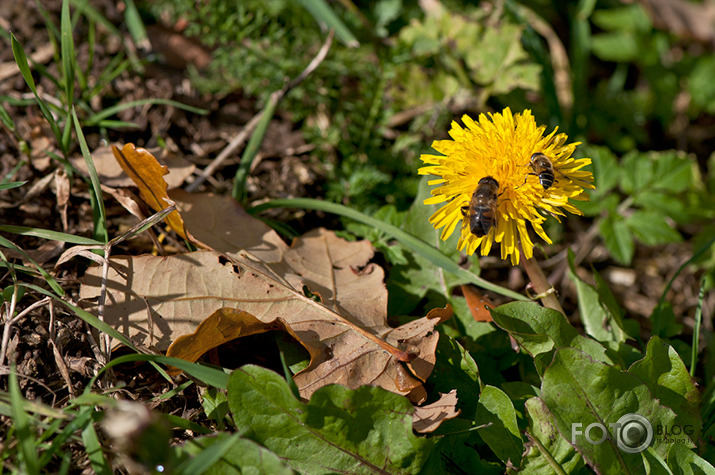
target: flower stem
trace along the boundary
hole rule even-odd
[[[536,258],[526,259],[520,245],[521,259],[523,267],[527,274],[535,291],[536,291],[544,306],[558,311],[565,315],[565,313],[559,302],[553,287],[548,281]]]

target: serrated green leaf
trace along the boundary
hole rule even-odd
[[[679,232],[667,223],[662,213],[651,211],[636,211],[625,220],[628,227],[641,242],[647,245],[655,245],[682,241],[682,237]]]
[[[606,247],[614,258],[620,263],[626,265],[630,264],[635,250],[633,238],[627,225],[621,216],[613,214],[609,214],[606,218],[599,221],[599,231],[604,241]]]
[[[627,194],[633,194],[641,191],[646,188],[652,182],[654,174],[654,164],[647,155],[637,151],[632,151],[623,156],[621,160],[622,175],[621,178],[621,187]]]
[[[482,390],[478,402],[475,420],[478,425],[492,424],[480,430],[479,434],[496,455],[505,463],[510,463],[514,466],[519,467],[521,460],[521,455],[523,451],[523,444],[517,422],[516,413],[513,403],[503,391],[493,386],[487,385]]]
[[[527,443],[525,453],[522,464],[519,468],[519,475],[540,475],[546,473],[558,473],[557,468],[566,473],[572,473],[581,468],[584,464],[583,460],[578,452],[576,452],[569,442],[560,435],[550,412],[541,399],[534,397],[527,400],[525,404],[526,414],[529,421],[528,437],[531,443]]]
[[[601,473],[636,473],[644,471],[644,462],[640,454],[627,452],[618,447],[619,442],[629,447],[624,439],[620,437],[615,426],[622,417],[631,414],[643,416],[653,426],[672,427],[676,416],[671,409],[660,404],[647,387],[635,376],[594,360],[579,350],[571,348],[563,348],[556,351],[553,361],[544,373],[541,398],[553,416],[560,434],[572,443],[591,467]],[[592,440],[599,440],[605,427],[607,438],[600,444],[593,444],[585,438],[586,428],[593,424],[601,424],[589,433]],[[650,444],[661,457],[670,448],[655,436]],[[644,441],[637,441],[631,447]]]
[[[308,403],[304,404],[295,398],[284,380],[274,372],[256,366],[248,365],[233,371],[228,384],[229,404],[237,427],[244,437],[254,440],[269,449],[301,473],[366,473],[385,472],[398,474],[417,473],[425,462],[433,445],[431,440],[415,436],[412,431],[412,414],[414,410],[408,399],[376,387],[366,386],[353,390],[337,385],[323,387],[315,392]]]
[[[668,453],[667,459],[668,465],[674,475],[715,475],[715,467],[682,444],[673,444]]]
[[[682,438],[689,437],[693,440],[698,439],[702,426],[699,410],[700,394],[694,382],[675,349],[657,336],[653,336],[648,343],[645,357],[635,363],[628,369],[628,373],[640,378],[650,389],[654,397],[660,399],[661,403],[671,408],[677,415],[675,423],[681,428],[688,431]]]
[[[588,146],[584,151],[592,160],[594,171],[594,177],[597,194],[602,194],[614,188],[618,183],[620,179],[621,170],[614,154],[607,147],[602,147]]]
[[[688,159],[682,152],[670,151],[665,152],[652,152],[648,155],[649,159],[653,161],[653,172],[652,181],[650,184],[653,188],[671,193],[677,193],[691,188],[693,184],[693,167],[698,167],[692,159]]]
[[[534,357],[548,354],[557,348],[566,347],[572,347],[580,349],[597,360],[613,364],[604,347],[596,341],[578,334],[575,328],[569,324],[563,314],[554,310],[545,308],[535,303],[512,302],[498,307],[491,312],[496,324],[510,334],[525,351]]]

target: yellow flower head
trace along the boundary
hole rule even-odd
[[[442,178],[429,181],[429,185],[441,185],[431,191],[432,197],[425,200],[425,204],[447,203],[431,216],[430,221],[436,229],[443,228],[441,239],[446,240],[453,233],[459,222],[463,221],[458,248],[471,256],[481,244],[481,255],[488,255],[494,241],[501,243],[502,260],[510,255],[512,264],[518,264],[520,257],[519,242],[526,258],[533,257],[533,245],[526,225],[527,221],[545,242],[551,243],[542,226],[546,218],[537,208],[556,216],[564,214],[562,210],[581,215],[579,210],[569,203],[569,199],[588,200],[583,188],[592,188],[593,174],[581,169],[592,162],[589,158],[575,159],[571,156],[579,142],[568,144],[566,134],[556,134],[556,129],[544,137],[545,126],[538,127],[529,109],[514,115],[508,107],[501,113],[480,114],[478,123],[465,114],[462,119],[466,129],[454,122],[449,134],[453,140],[433,141],[432,148],[443,155],[424,154],[419,158],[428,165],[419,169],[420,175],[435,175]],[[540,167],[532,164],[532,155],[542,153],[552,165],[554,184],[550,184],[550,174]],[[499,185],[485,188],[484,184],[493,184],[492,180],[483,180],[478,196],[474,196],[481,179],[491,176]],[[470,228],[470,221],[479,225],[475,235]]]

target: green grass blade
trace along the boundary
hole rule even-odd
[[[14,366],[11,370],[9,380],[9,391],[10,395],[12,416],[14,423],[15,432],[18,442],[21,459],[24,463],[24,467],[28,474],[40,474],[39,459],[35,445],[35,437],[32,432],[29,422],[29,418],[23,407],[23,398],[20,390]]]
[[[16,130],[14,122],[9,114],[5,108],[4,105],[0,105],[0,120],[7,129],[11,131],[15,131]]]
[[[137,8],[133,0],[125,0],[126,9],[124,13],[125,22],[135,44],[140,45],[147,40],[147,33]]]
[[[74,122],[76,134],[79,142],[81,151],[85,162],[88,168],[93,191],[95,199],[94,202],[96,208],[95,212],[99,215],[98,223],[95,223],[95,237],[99,238],[106,243],[108,239],[107,223],[105,210],[102,195],[101,186],[97,172],[92,159],[78,119],[73,106],[72,111],[72,117]]]
[[[706,282],[703,277],[701,284],[698,298],[698,302],[695,314],[695,321],[693,335],[691,355],[690,373],[691,377],[694,377],[696,367],[699,344],[699,339],[700,329],[702,322],[702,304],[704,297],[705,286]]]
[[[92,423],[88,423],[82,432],[82,437],[87,454],[94,473],[105,475],[110,475],[113,473],[109,464],[103,453],[101,444]]]
[[[328,3],[323,0],[298,0],[299,3],[312,15],[317,22],[324,25],[329,29],[335,30],[336,37],[348,47],[357,47],[360,43],[350,30],[333,11]]]
[[[209,112],[205,109],[198,108],[183,104],[179,102],[171,100],[156,98],[146,99],[117,104],[87,118],[84,122],[85,125],[90,126],[98,125],[103,120],[123,110],[134,107],[146,104],[159,105],[168,105],[176,107],[179,109],[198,114],[205,115]]]
[[[44,239],[66,242],[74,244],[87,245],[96,245],[103,246],[102,242],[89,238],[64,233],[55,231],[23,226],[5,225],[0,225],[0,231],[27,236],[32,236]]]
[[[64,291],[51,275],[32,259],[27,254],[24,250],[0,235],[0,246],[15,250],[23,255],[23,259],[27,260],[35,267],[42,277],[55,292],[57,295],[64,296],[65,292]],[[5,260],[5,256],[0,253],[0,260]]]
[[[14,182],[4,183],[0,184],[0,191],[2,190],[6,190],[14,188],[20,187],[27,183],[27,181],[23,181],[21,182]]]
[[[64,88],[66,96],[66,102],[67,112],[71,109],[73,103],[74,91],[75,72],[76,56],[72,33],[73,33],[69,7],[69,0],[63,0],[61,10],[60,43],[61,41],[61,59],[63,68]]]
[[[85,388],[85,393],[88,393],[96,380],[104,371],[119,364],[138,361],[146,361],[164,364],[176,367],[208,385],[221,389],[226,389],[228,383],[229,375],[221,370],[202,365],[201,364],[162,355],[136,354],[130,354],[113,359],[105,367],[104,366]]]
[[[22,46],[13,34],[11,34],[12,51],[17,65],[25,81],[35,96],[36,102],[45,118],[48,122],[59,145],[61,142],[61,133],[59,127],[47,105],[38,95],[35,83],[30,70],[28,61]]]
[[[232,196],[240,203],[244,203],[246,196],[245,184],[252,164],[255,157],[265,136],[269,124],[274,114],[278,101],[271,97],[264,108],[260,119],[243,153],[239,167],[234,178]]]
[[[248,210],[252,214],[256,214],[266,209],[278,207],[288,207],[320,210],[340,215],[376,228],[391,236],[404,246],[445,270],[482,288],[517,300],[528,301],[528,298],[509,289],[491,283],[467,270],[460,267],[457,263],[437,249],[420,239],[408,233],[397,227],[339,204],[307,198],[297,199],[280,199],[261,204]]]

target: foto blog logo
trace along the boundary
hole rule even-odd
[[[638,414],[630,413],[623,416],[615,423],[609,423],[608,426],[619,449],[624,452],[633,454],[643,452],[652,443],[654,435],[651,423],[644,417]],[[609,436],[609,432],[603,424],[599,423],[592,423],[584,428],[582,423],[573,423],[571,429],[571,440],[574,444],[577,436],[583,436],[587,442],[593,445],[601,445]]]

